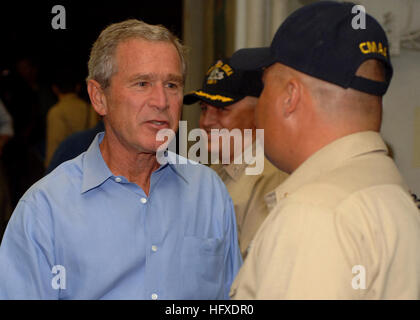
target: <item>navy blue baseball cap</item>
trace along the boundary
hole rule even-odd
[[[228,106],[239,101],[247,96],[259,97],[262,91],[263,86],[262,81],[262,70],[255,70],[247,71],[234,69],[230,64],[229,59],[219,59],[209,68],[203,81],[202,88],[191,92],[184,96],[184,104],[189,105],[197,102],[198,101],[202,101],[219,108]]]
[[[352,23],[358,12],[351,12],[355,4],[351,3],[341,3],[330,1],[321,1],[303,7],[297,10],[288,17],[277,30],[270,47],[242,49],[237,51],[231,58],[232,67],[245,70],[256,70],[265,68],[277,62],[311,76],[337,85],[344,88],[351,88],[374,95],[381,96],[385,94],[389,86],[393,72],[389,54],[389,46],[385,32],[379,23],[371,16],[366,13],[366,21],[365,28],[354,28]],[[385,65],[385,82],[375,81],[362,77],[356,76],[356,72],[362,63],[370,59],[377,59]]]

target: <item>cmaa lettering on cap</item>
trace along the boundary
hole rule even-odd
[[[374,41],[366,41],[368,42],[364,42],[360,43],[359,47],[361,51],[363,54],[376,53],[382,54],[385,57],[387,57],[387,47],[385,46],[383,46],[383,44],[379,42],[378,44]]]

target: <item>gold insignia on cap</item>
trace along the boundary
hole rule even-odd
[[[225,65],[222,60],[218,60],[215,65],[214,65],[208,69],[207,74],[208,77],[207,80],[207,84],[214,84],[221,80],[225,78],[225,74],[228,77],[234,73],[233,69],[226,63]]]
[[[193,93],[199,96],[210,99],[211,100],[217,100],[223,102],[227,102],[234,101],[232,98],[226,97],[219,95],[213,95],[206,93],[202,91],[194,91]]]

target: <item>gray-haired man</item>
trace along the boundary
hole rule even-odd
[[[155,152],[162,143],[155,140],[159,129],[177,130],[182,105],[185,64],[180,43],[168,30],[160,26],[152,26],[136,20],[129,20],[106,27],[92,48],[89,64],[88,90],[93,107],[104,119],[105,133],[99,133],[88,150],[80,156],[61,165],[31,188],[20,201],[7,228],[0,252],[0,298],[85,299],[218,299],[227,298],[230,285],[241,263],[232,202],[221,180],[208,168],[196,164],[177,165],[177,155],[169,153],[170,164],[160,165]]]

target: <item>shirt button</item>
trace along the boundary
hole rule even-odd
[[[123,180],[119,177],[116,177],[115,180],[115,182],[119,183]]]
[[[143,197],[140,199],[140,200],[142,204],[143,204],[147,203],[147,199]]]
[[[153,245],[152,246],[152,251],[156,252],[157,250],[157,246]]]
[[[155,293],[154,292],[151,296],[152,300],[157,300],[158,299],[158,295]]]

